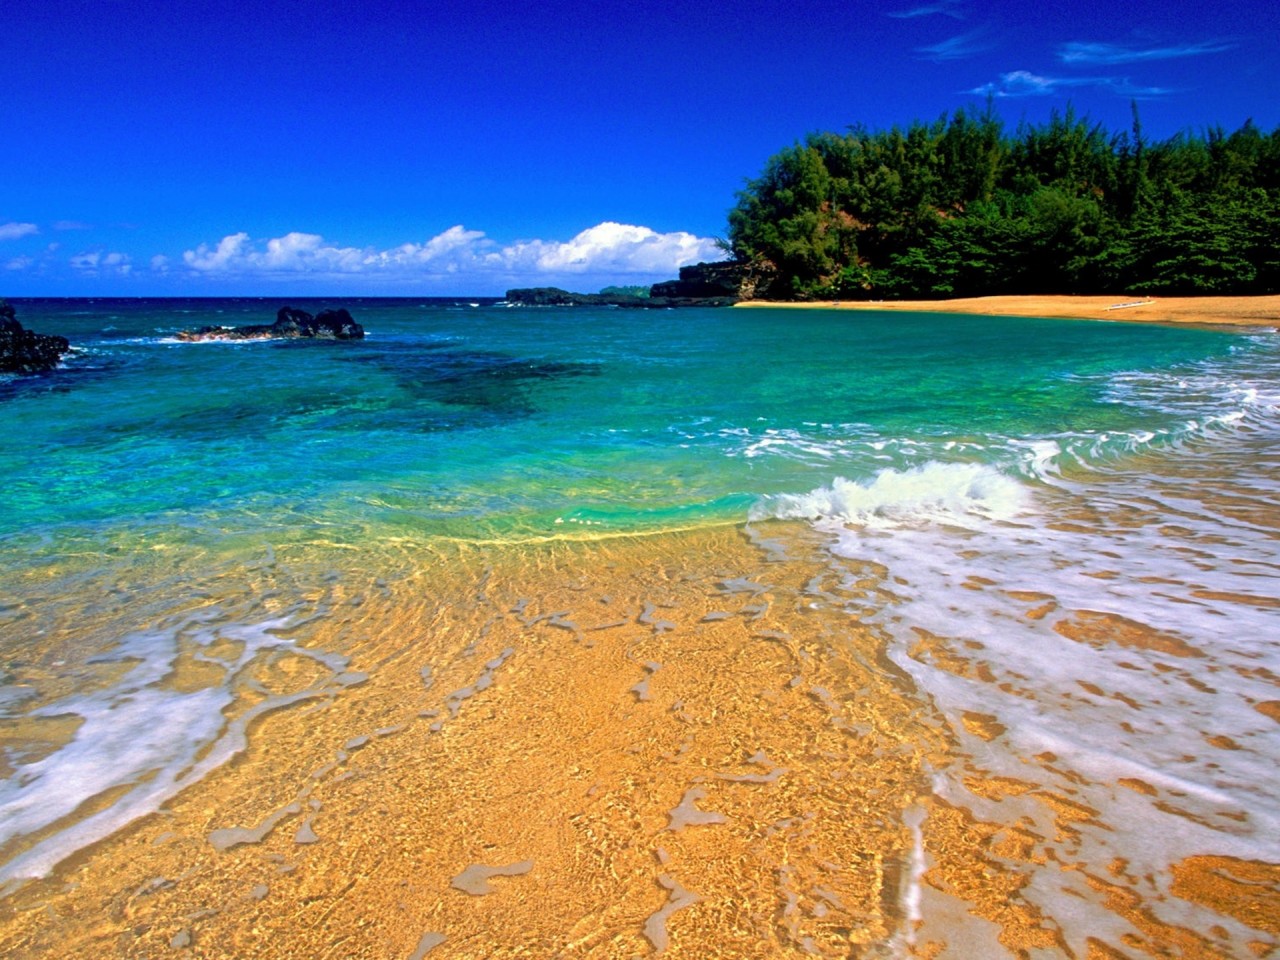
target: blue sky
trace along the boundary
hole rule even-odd
[[[672,277],[680,264],[713,257],[736,191],[779,149],[815,130],[892,126],[983,103],[989,94],[1010,127],[1068,105],[1113,130],[1127,129],[1135,98],[1149,137],[1253,120],[1268,131],[1280,124],[1280,2],[1246,0],[1227,5],[1172,0],[812,2],[512,2],[188,2],[7,0],[1,33],[0,295],[499,294],[510,286],[553,284],[582,290]]]

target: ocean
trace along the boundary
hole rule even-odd
[[[705,956],[1258,956],[1280,937],[1280,338],[1275,331],[839,310],[518,308],[492,298],[289,300],[307,311],[345,305],[368,332],[362,342],[180,342],[179,329],[271,322],[283,299],[14,300],[26,328],[69,337],[76,350],[50,375],[0,379],[0,749],[0,945],[8,955],[135,956],[191,947],[208,956]]]

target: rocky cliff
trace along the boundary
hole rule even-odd
[[[766,299],[777,276],[776,269],[769,265],[746,263],[737,261],[700,262],[680,268],[679,279],[655,284],[651,289],[651,297],[700,298],[730,298],[737,300]]]

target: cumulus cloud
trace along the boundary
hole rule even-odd
[[[202,244],[183,253],[183,261],[190,270],[203,274],[286,278],[301,275],[356,275],[403,280],[448,276],[474,276],[477,281],[522,278],[533,282],[559,276],[673,276],[679,267],[693,262],[724,258],[714,240],[683,232],[660,233],[643,226],[604,222],[580,232],[568,241],[528,240],[502,245],[490,239],[482,232],[457,225],[423,242],[408,242],[386,249],[337,245],[314,233],[294,232],[264,241],[254,241],[244,231],[224,237],[216,245]]]
[[[1212,40],[1200,42],[1158,47],[1141,47],[1114,43],[1073,41],[1062,44],[1058,49],[1058,56],[1061,62],[1069,64],[1102,64],[1111,65],[1156,60],[1174,59],[1223,52],[1232,48],[1235,44],[1222,40]]]
[[[35,234],[39,232],[37,225],[32,223],[16,222],[11,222],[0,224],[0,240],[9,240],[16,239]]]
[[[242,259],[242,250],[249,241],[249,234],[242,232],[224,237],[212,251],[207,244],[201,244],[193,251],[185,251],[182,258],[191,268],[200,271],[223,271],[231,268]]]
[[[675,271],[680,266],[702,260],[723,259],[713,240],[682,232],[659,234],[646,227],[605,222],[583,231],[567,242],[534,241],[515,244],[501,249],[500,256],[504,263],[542,272],[597,273],[630,273],[649,274]]]
[[[169,258],[161,253],[151,257],[150,264],[152,270],[160,273],[164,273],[168,272]]]
[[[1053,95],[1064,89],[1077,88],[1102,88],[1131,99],[1142,99],[1160,96],[1172,92],[1166,88],[1137,86],[1128,77],[1072,77],[1068,78],[1040,76],[1024,69],[1001,74],[999,79],[964,92],[999,98],[1015,98]]]

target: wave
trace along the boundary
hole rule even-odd
[[[751,508],[751,519],[831,519],[873,528],[890,528],[934,523],[963,527],[970,526],[974,518],[986,520],[1011,520],[1028,508],[1027,486],[990,465],[934,463],[906,470],[884,469],[865,484],[837,476],[830,484],[802,494],[784,494],[763,498]]]

